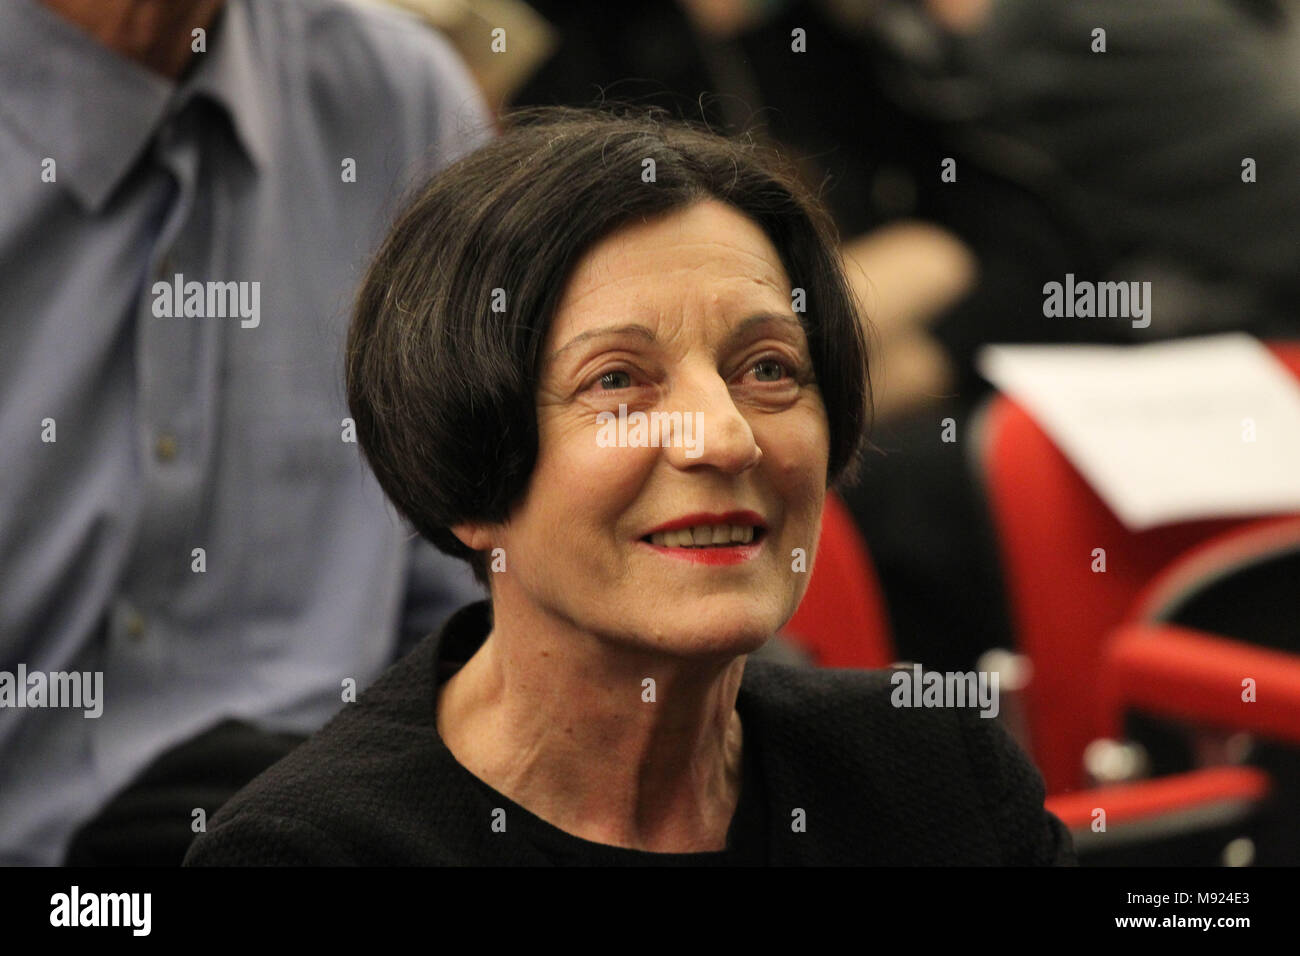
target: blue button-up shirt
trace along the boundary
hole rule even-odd
[[[492,118],[449,43],[404,15],[325,2],[230,0],[184,79],[175,84],[112,52],[34,0],[4,0],[0,16],[0,672],[103,672],[102,716],[88,719],[81,708],[0,708],[0,863],[57,863],[74,832],[162,751],[230,715],[271,728],[310,733],[342,705],[346,679],[364,688],[391,660],[408,631],[433,629],[456,608],[483,595],[465,566],[412,539],[364,466],[348,427],[341,354],[351,296],[405,186],[491,137]],[[165,296],[159,283],[190,293],[202,282],[203,298]]]

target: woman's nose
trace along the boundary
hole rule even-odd
[[[737,406],[725,381],[715,373],[710,380],[682,390],[679,401],[673,404],[681,410],[681,433],[674,431],[673,440],[665,443],[665,450],[676,467],[684,469],[706,464],[731,473],[742,472],[756,465],[763,457],[749,423]],[[674,414],[673,427],[678,425]]]

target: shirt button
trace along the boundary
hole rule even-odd
[[[131,612],[126,620],[125,627],[127,636],[134,641],[139,641],[144,637],[145,631],[145,622],[143,617],[137,612]]]
[[[173,261],[170,255],[166,255],[161,261],[158,266],[157,273],[157,278],[159,281],[170,280],[173,278]]]
[[[177,442],[174,436],[169,433],[163,433],[157,437],[155,444],[155,452],[156,456],[160,461],[167,462],[171,461],[175,458],[178,449]]]

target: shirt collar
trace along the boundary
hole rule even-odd
[[[269,155],[269,119],[257,91],[257,65],[248,13],[241,0],[229,0],[211,34],[209,48],[180,86],[99,44],[90,35],[35,0],[5,0],[0,3],[0,88],[6,91],[0,115],[43,155],[56,161],[58,182],[65,184],[82,205],[93,212],[101,209],[150,143],[164,119],[201,92],[219,103],[228,111],[242,145],[255,163],[265,163]]]
[[[178,94],[178,108],[196,95],[204,94],[222,105],[230,117],[245,152],[257,166],[269,164],[272,158],[272,119],[266,90],[274,88],[274,80],[264,76],[257,54],[257,44],[248,9],[243,0],[227,0],[214,30],[208,53],[198,55],[200,59]]]

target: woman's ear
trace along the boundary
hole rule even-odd
[[[465,522],[450,526],[451,532],[468,548],[475,551],[487,551],[492,548],[497,526],[473,522]]]

